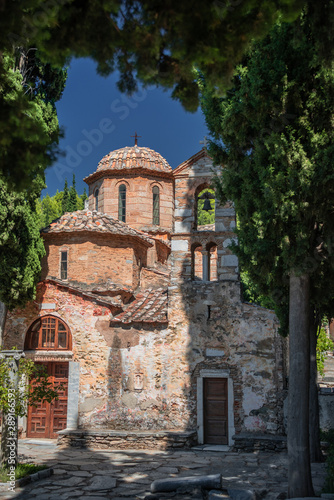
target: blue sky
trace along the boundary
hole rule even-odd
[[[77,191],[80,195],[86,185],[82,179],[96,170],[99,160],[110,151],[135,144],[132,136],[136,133],[142,137],[138,139],[138,145],[148,147],[160,153],[169,163],[174,168],[200,150],[202,146],[199,142],[208,133],[204,118],[200,110],[193,114],[184,111],[180,103],[172,100],[169,92],[154,88],[142,89],[130,97],[121,94],[116,88],[117,74],[112,74],[107,79],[97,75],[95,63],[90,60],[78,59],[72,61],[68,73],[67,83],[62,99],[57,105],[59,123],[64,128],[65,136],[60,143],[60,147],[64,154],[46,173],[47,188],[43,193],[53,195],[57,190],[62,190],[66,177],[71,186],[73,173],[75,174]]]

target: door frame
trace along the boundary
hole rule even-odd
[[[233,446],[235,441],[231,438],[235,435],[234,418],[234,404],[233,381],[230,375],[230,370],[225,370],[203,369],[197,379],[197,420],[198,444],[204,444],[204,402],[203,385],[204,387],[203,378],[223,378],[227,379],[228,397],[228,429],[227,434],[228,446]]]
[[[44,436],[32,436],[29,430],[29,423],[33,415],[32,416],[33,407],[29,406],[28,408],[26,434],[28,438],[39,439],[37,438],[46,439],[57,439],[57,431],[54,431],[53,427],[54,419],[55,402],[53,401],[50,403],[45,401],[47,411],[46,415],[50,425],[46,424],[45,429],[48,429],[50,435]],[[55,366],[58,364],[67,364],[67,370],[66,405],[66,415],[63,415],[67,424],[68,408],[68,400],[69,372],[69,362],[66,360],[61,360],[57,361],[51,360],[53,361],[39,361],[38,363],[46,366],[48,377],[52,377],[52,386],[54,389],[55,377],[54,373],[55,371]],[[65,428],[68,426],[66,424]]]

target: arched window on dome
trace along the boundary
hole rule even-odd
[[[98,211],[99,195],[99,191],[98,187],[95,191],[94,195],[95,199],[95,210]]]
[[[72,346],[71,343],[71,334],[67,325],[60,319],[54,316],[44,316],[44,317],[37,319],[31,326],[28,331],[26,336],[24,350],[70,350]]]
[[[118,207],[118,219],[123,222],[126,222],[126,186],[125,184],[121,184],[119,188]]]
[[[160,192],[159,187],[155,186],[154,186],[152,190],[153,200],[153,225],[159,225],[160,223]]]

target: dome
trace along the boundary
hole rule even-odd
[[[83,180],[89,181],[97,178],[106,173],[110,173],[118,171],[131,170],[149,170],[161,175],[168,174],[172,174],[172,169],[167,160],[155,151],[145,147],[136,146],[126,147],[110,152],[101,159],[98,165],[96,172],[87,177]]]

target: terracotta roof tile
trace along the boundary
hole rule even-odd
[[[78,231],[108,232],[114,234],[125,236],[132,236],[144,241],[152,246],[155,242],[147,234],[132,228],[126,224],[114,218],[107,214],[103,214],[96,211],[83,210],[70,213],[66,213],[62,216],[49,224],[46,228],[42,229],[42,234],[51,233],[58,233]]]
[[[160,288],[158,289],[148,289],[143,292],[138,293],[135,300],[129,304],[125,311],[112,318],[111,323],[115,324],[140,322],[147,323],[168,323],[167,314],[167,290]]]
[[[167,160],[155,151],[145,147],[134,146],[132,147],[126,147],[110,152],[101,159],[95,172],[84,179],[86,182],[96,177],[96,175],[106,172],[135,169],[141,169],[153,171],[157,173],[172,174],[172,169]]]
[[[80,284],[68,283],[53,277],[47,277],[44,282],[53,284],[60,287],[64,288],[70,291],[78,293],[84,297],[100,303],[109,307],[114,307],[118,311],[122,310],[122,305],[119,300],[114,297],[109,296],[105,294],[105,290],[94,289],[94,287],[81,286]],[[119,292],[131,293],[128,289],[118,286]],[[112,290],[110,286],[108,291],[116,291],[118,285],[114,285],[114,290]]]

